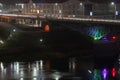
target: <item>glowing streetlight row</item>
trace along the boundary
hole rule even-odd
[[[116,23],[120,23],[120,20],[115,20],[105,19],[101,19],[89,18],[72,18],[68,17],[64,17],[61,19],[70,20],[74,20],[85,21],[89,21],[102,22],[109,22],[112,23],[110,22]]]

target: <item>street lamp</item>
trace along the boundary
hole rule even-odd
[[[93,16],[93,12],[91,10],[89,14],[91,16]]]
[[[54,16],[57,17],[58,15],[57,11],[58,9],[58,3],[55,3],[54,10]]]
[[[84,17],[84,5],[81,1],[80,6],[81,8],[82,6],[82,14]]]
[[[116,8],[117,8],[116,5],[116,3],[115,2],[111,2],[111,5],[114,6],[114,19],[116,19],[116,17],[118,14],[118,12]]]
[[[62,15],[62,10],[59,10],[59,16],[61,19]]]

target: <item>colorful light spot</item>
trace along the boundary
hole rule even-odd
[[[112,36],[112,40],[116,40],[117,37],[116,36]]]
[[[114,67],[111,72],[111,73],[114,78],[116,75],[116,69]]]
[[[104,80],[106,80],[108,72],[107,69],[103,69],[102,73]]]
[[[89,28],[88,34],[92,37],[93,37],[94,40],[99,40],[105,35],[104,31],[102,27],[95,26],[91,28]]]
[[[44,27],[45,31],[45,32],[49,32],[50,30],[50,29],[49,25],[45,25],[45,29]]]

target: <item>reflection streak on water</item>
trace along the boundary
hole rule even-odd
[[[92,71],[90,70],[87,71],[91,74],[92,74]]]
[[[19,62],[16,62],[16,73],[19,74]]]
[[[1,62],[0,65],[0,72],[1,76],[0,77],[1,79],[0,80],[1,80],[5,79],[3,80],[12,79],[10,78],[15,79],[25,80],[25,78],[31,78],[31,80],[37,80],[37,77],[39,77],[39,74],[42,75],[41,77],[43,77],[43,75],[44,73],[41,67],[42,66],[43,67],[43,63],[42,59],[41,61],[32,62],[32,63],[18,62],[9,63],[9,64]],[[41,69],[40,70],[39,67],[41,68]]]
[[[22,78],[20,78],[20,80],[25,80]]]
[[[70,72],[75,72],[76,67],[75,58],[71,58],[69,62],[69,68]]]
[[[43,62],[44,61],[40,60],[40,69],[43,70]]]
[[[46,80],[47,78],[57,80],[59,80],[60,76],[61,78],[61,73],[59,72],[50,72],[45,70],[48,70],[44,68],[46,68],[44,62],[43,64],[43,60],[39,60],[41,61],[29,62],[17,62],[5,63],[1,62],[0,65],[0,80],[9,80],[7,79],[15,80],[13,79],[18,80]],[[48,66],[48,63],[47,64]]]
[[[4,68],[2,61],[0,64],[1,65],[1,69],[3,72]]]
[[[33,80],[37,80],[37,78],[33,78]]]
[[[70,74],[66,73],[62,73],[57,71],[46,71],[49,70],[44,68],[47,68],[46,65],[47,63],[47,65],[48,67],[48,62],[45,63],[43,60],[31,62],[12,62],[10,63],[0,62],[0,80],[15,80],[13,79],[18,80],[48,80],[46,79],[58,80],[64,76],[66,76],[66,75],[70,77],[71,77],[73,76],[69,76],[72,74],[71,73],[75,73],[77,65],[76,63],[76,59],[72,58],[73,59],[70,59],[68,63],[70,63],[66,66],[68,66],[70,72]],[[86,70],[91,79],[96,78],[96,79],[98,78],[102,80],[104,79],[100,76],[106,77],[108,75],[106,74],[110,74],[111,73],[106,73],[106,70],[103,70],[104,74],[105,75],[100,74],[103,72],[101,71],[96,69],[92,70],[90,69],[88,69]],[[120,76],[120,70],[119,68],[118,73]],[[80,77],[79,79],[81,80]]]

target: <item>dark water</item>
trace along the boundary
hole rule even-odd
[[[101,68],[95,68],[94,62],[89,60],[82,59],[76,58],[68,58],[70,59],[48,60],[43,60],[25,61],[7,61],[9,62],[4,61],[0,62],[0,80],[120,80],[119,78],[120,76],[120,72],[119,63],[117,64],[116,65],[114,70],[113,71],[114,75],[115,73],[114,78],[111,73],[112,72],[112,68],[105,68],[107,67]]]
[[[106,44],[102,45],[97,45],[91,44],[91,38],[78,32],[71,30],[73,31],[66,29],[62,29],[62,32],[61,30],[53,31],[45,33],[30,31],[31,32],[24,31],[17,34],[12,37],[9,38],[11,38],[8,42],[5,48],[1,49],[0,58],[0,80],[120,80],[120,59],[115,53],[119,54],[119,45],[117,49],[117,47],[110,44],[110,45]]]

